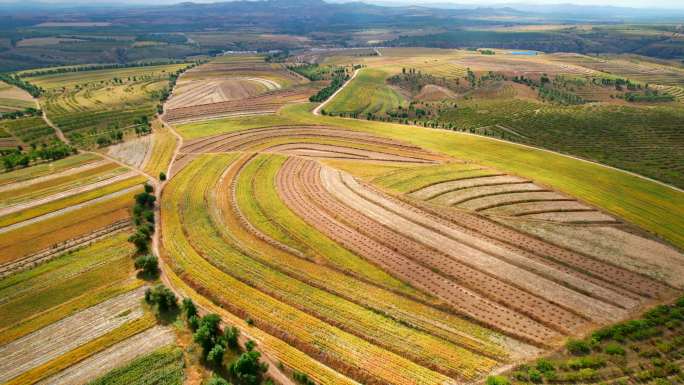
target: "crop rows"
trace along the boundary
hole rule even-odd
[[[194,181],[204,169],[206,159],[201,159],[192,164],[193,167],[184,169],[172,182],[164,193],[168,200],[163,206],[164,246],[169,252],[174,264],[195,287],[199,288],[217,298],[232,311],[255,320],[256,326],[285,339],[294,346],[340,370],[360,379],[367,383],[394,383],[398,384],[433,383],[453,383],[449,378],[418,365],[345,332],[279,301],[237,280],[213,266],[196,252],[183,233],[183,226],[180,214],[191,201],[190,190],[200,190],[192,194],[204,195],[203,189],[188,189],[189,183],[197,187]],[[370,361],[361,357],[374,357]]]
[[[207,198],[194,197],[185,211],[181,213],[184,223],[191,223],[195,225],[185,228],[188,238],[198,252],[214,265],[235,278],[263,292],[344,330],[411,359],[423,365],[457,378],[471,378],[475,375],[490,371],[495,361],[476,355],[467,350],[422,332],[411,329],[398,322],[321,289],[314,287],[262,264],[243,254],[232,245],[224,242],[215,235],[214,225],[208,215],[209,209],[206,205]],[[223,170],[223,163],[215,162],[218,167],[205,167],[201,178],[197,183],[213,186]]]
[[[490,325],[538,343],[552,338],[554,332],[516,313],[504,308],[494,309],[481,313],[476,310],[478,306],[458,303],[466,298],[471,298],[482,306],[487,306],[487,300],[480,296],[471,294],[466,297],[452,290],[465,291],[455,282],[466,283],[471,276],[470,286],[477,291],[483,291],[494,298],[500,295],[495,290],[514,291],[506,295],[501,295],[501,299],[515,297],[526,298],[536,304],[526,310],[524,302],[519,309],[532,315],[535,307],[551,306],[542,317],[548,325],[553,325],[560,330],[576,322],[583,323],[580,319],[561,310],[519,291],[515,294],[516,289],[509,287],[503,282],[499,283],[458,262],[437,254],[435,248],[431,251],[405,236],[395,234],[372,221],[339,204],[335,205],[334,198],[320,202],[318,207],[307,207],[305,202],[320,200],[320,195],[326,195],[319,190],[317,195],[308,195],[299,199],[297,205],[302,208],[297,210],[298,214],[316,224],[318,228],[325,229],[326,233],[344,244],[357,250],[367,257],[375,256],[376,262],[388,267],[395,266],[389,270],[399,273],[404,269],[402,277],[415,285],[437,291],[454,303],[455,309],[470,309],[471,315]],[[523,326],[517,331],[515,326],[509,326],[492,318],[491,314],[507,312]],[[339,218],[344,218],[354,225],[355,231],[340,223],[335,224],[334,217],[327,217],[317,211],[323,211],[322,206],[334,211]],[[383,245],[392,245],[394,249],[403,250],[415,259],[418,263]],[[428,287],[437,282],[450,282],[442,288]],[[299,186],[316,186],[315,181],[300,182]],[[288,202],[295,205],[297,199],[294,195]],[[441,276],[423,266],[441,271]],[[279,178],[279,183],[288,183],[286,178]],[[540,335],[528,334],[532,330],[537,330]],[[413,266],[412,270],[406,271],[406,266]],[[551,317],[556,317],[555,313],[559,318],[553,322]],[[454,281],[446,281],[447,275]],[[490,302],[488,306],[498,307]],[[369,213],[368,209],[364,209],[363,213]],[[379,217],[374,220],[384,222]],[[400,222],[396,217],[394,222]],[[352,232],[349,236],[343,235]]]
[[[4,189],[6,185],[28,181],[34,179],[43,178],[48,179],[56,176],[64,172],[72,172],[75,168],[87,165],[98,161],[102,161],[102,158],[96,155],[86,153],[72,156],[48,163],[40,164],[33,166],[29,168],[19,169],[10,172],[0,173],[0,184]]]
[[[298,88],[268,92],[257,96],[241,99],[208,104],[168,109],[165,114],[165,119],[172,122],[186,121],[201,118],[209,118],[236,115],[273,113],[287,103],[294,103],[307,101],[312,92],[311,88]]]
[[[56,215],[48,214],[4,228],[0,233],[0,264],[18,260],[33,254],[62,245],[74,239],[78,239],[101,229],[106,228],[120,221],[129,219],[131,215],[130,210],[133,200],[133,195],[143,189],[137,188],[129,191],[124,190],[123,194],[117,193],[110,197],[94,202],[89,202],[81,207],[66,210]]]
[[[255,220],[266,215],[259,206],[258,201],[261,196],[257,191],[255,180],[267,180],[263,187],[272,189],[275,196],[274,186],[267,181],[274,179],[263,179],[263,165],[269,165],[258,160],[241,169],[226,173],[216,194],[224,222],[229,226],[232,235],[240,238],[240,243],[247,243],[249,248],[246,252],[254,258],[258,258],[268,265],[309,284],[370,308],[381,314],[385,314],[404,323],[464,346],[481,354],[498,358],[505,357],[505,353],[493,344],[487,342],[489,332],[480,328],[473,324],[411,299],[406,298],[354,278],[342,272],[313,263],[304,256],[262,233],[250,224],[248,218]],[[261,158],[267,163],[275,158]],[[455,329],[449,325],[459,325]],[[252,167],[253,163],[260,167]],[[239,170],[239,177],[235,178]]]
[[[5,131],[11,134],[23,143],[30,144],[52,143],[58,140],[52,127],[48,126],[42,118],[43,117],[27,117],[10,120],[5,120],[0,123],[0,128]]]
[[[142,317],[143,313],[138,305],[144,291],[139,289],[132,292],[107,301],[50,325],[10,343],[0,347],[0,352],[4,358],[0,364],[0,381],[7,381],[21,374],[46,363],[69,351],[78,347],[107,333],[132,320]]]

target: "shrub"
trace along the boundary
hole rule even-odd
[[[553,364],[549,360],[542,358],[540,358],[537,362],[536,366],[537,370],[538,370],[543,373],[553,371],[555,368]]]
[[[188,298],[184,298],[181,305],[181,309],[182,309],[185,316],[188,320],[192,317],[198,315],[197,309],[192,299]]]
[[[147,289],[145,293],[145,298],[146,302],[156,307],[158,313],[162,313],[167,312],[173,310],[177,307],[177,299],[175,295],[171,290],[163,285],[160,284],[151,289]]]
[[[575,355],[585,355],[590,353],[591,349],[589,345],[586,341],[570,339],[566,344],[566,347],[569,352]]]
[[[224,379],[220,377],[216,376],[214,376],[205,384],[208,385],[229,385],[231,384]]]
[[[136,258],[134,265],[136,269],[141,270],[144,275],[149,277],[153,277],[157,275],[159,271],[158,262],[157,258],[152,255],[144,255]]]
[[[501,376],[489,376],[486,381],[486,385],[508,385],[510,384],[509,380],[505,377]]]
[[[167,178],[166,174],[164,172],[160,172],[159,176],[159,180],[161,181],[165,181]]]
[[[236,361],[229,365],[228,369],[229,373],[237,379],[239,383],[246,385],[256,385],[260,384],[263,374],[267,371],[268,365],[259,361],[260,353],[256,351],[249,351],[242,354]]]
[[[619,355],[624,356],[626,353],[625,349],[620,345],[616,343],[610,343],[608,344],[607,344],[604,350],[606,354],[613,355]]]
[[[530,381],[534,383],[540,383],[543,381],[542,374],[539,370],[535,369],[532,369],[528,370],[528,376]]]
[[[212,348],[207,355],[207,361],[218,367],[222,364],[223,357],[225,352],[225,347],[224,347],[220,344],[216,344]]]

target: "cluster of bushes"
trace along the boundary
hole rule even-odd
[[[154,308],[158,316],[174,312],[178,309],[177,298],[171,290],[160,283],[152,288],[148,288],[145,292],[144,298],[147,303]]]
[[[0,73],[0,80],[8,84],[13,85],[24,90],[28,92],[31,96],[35,97],[39,97],[44,90],[41,88],[23,80],[17,75],[3,74]]]
[[[479,54],[486,55],[495,55],[495,51],[487,49],[482,49],[478,51],[481,53]]]
[[[656,90],[647,90],[643,93],[637,93],[629,92],[624,95],[624,99],[630,102],[671,102],[675,100],[675,96],[665,93],[660,93]]]
[[[17,167],[26,167],[37,160],[52,161],[64,158],[77,152],[77,149],[61,142],[50,145],[43,144],[39,149],[35,144],[32,144],[31,149],[25,152],[20,146],[15,149],[3,152],[1,157],[3,166],[6,171],[10,171]]]
[[[40,116],[42,112],[38,109],[30,107],[23,110],[18,111],[6,112],[0,112],[0,119],[15,119],[25,117]]]
[[[128,241],[134,244],[139,254],[146,254],[149,250],[149,244],[152,236],[155,230],[155,225],[154,206],[156,198],[153,194],[153,187],[146,183],[144,187],[145,191],[135,196],[135,204],[133,208],[133,217],[136,228],[136,232],[129,237]]]
[[[402,68],[402,72],[387,79],[388,83],[402,88],[407,90],[413,94],[417,94],[426,85],[431,84],[454,90],[458,89],[460,83],[459,79],[448,79],[443,77],[439,77],[419,71],[414,68]]]
[[[331,71],[327,68],[322,68],[316,63],[313,64],[299,65],[287,66],[288,69],[301,75],[312,81],[324,80],[324,75]]]
[[[119,130],[114,130],[109,132],[109,135],[101,135],[97,137],[96,142],[99,147],[106,147],[114,143],[121,142],[123,139],[123,131]]]
[[[578,105],[586,103],[586,100],[579,96],[571,92],[565,91],[560,89],[545,87],[539,87],[538,93],[539,97],[543,100],[564,105]]]
[[[141,116],[141,117],[134,120],[135,130],[136,135],[140,136],[141,135],[146,135],[150,133],[151,133],[151,125],[147,116]]]
[[[233,326],[222,330],[220,324],[222,319],[216,314],[209,314],[199,318],[197,309],[191,299],[187,298],[182,301],[181,310],[189,328],[193,333],[193,341],[202,347],[202,356],[205,362],[217,371],[225,371],[234,383],[240,385],[259,385],[264,383],[264,375],[268,368],[268,364],[260,362],[260,353],[254,350],[256,344],[250,340],[245,345],[245,351],[241,352],[238,341],[239,330]],[[240,353],[237,359],[227,365],[224,365],[224,356],[229,349],[235,353]],[[219,377],[214,377],[208,384],[225,385],[229,383]],[[272,384],[271,380],[267,379],[265,383]]]
[[[308,99],[312,102],[323,102],[335,93],[339,88],[343,86],[346,81],[349,80],[349,76],[343,73],[344,74],[336,74],[329,85],[322,89],[317,93]]]

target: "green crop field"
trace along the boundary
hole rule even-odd
[[[352,114],[356,115],[375,114],[383,113],[389,110],[397,108],[397,106],[404,104],[404,98],[395,90],[385,84],[385,80],[389,75],[388,73],[377,69],[362,69],[356,77],[352,80],[348,87],[342,90],[333,101],[326,106],[325,110],[330,113],[347,115]]]

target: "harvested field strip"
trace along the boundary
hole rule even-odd
[[[554,192],[545,191],[547,192],[534,192],[510,194],[491,195],[471,200],[457,206],[460,208],[476,211],[491,210],[495,210],[500,207],[504,210],[514,208],[521,204],[538,202],[540,204],[546,201],[547,207],[552,207],[555,201],[559,204],[570,204],[589,209],[589,207],[578,202],[573,199],[565,197]]]
[[[156,322],[156,318],[150,314],[146,314],[141,317],[124,324],[115,329],[74,349],[46,363],[20,375],[7,383],[7,385],[33,384],[39,381],[43,380],[64,370],[116,344],[155,326]]]
[[[626,315],[624,310],[599,300],[595,297],[609,299],[611,303],[616,303],[627,308],[637,305],[633,300],[607,288],[594,284],[580,276],[569,274],[553,265],[541,263],[522,254],[490,243],[481,238],[474,237],[458,228],[425,213],[367,190],[347,175],[338,174],[336,179],[332,174],[330,181],[335,184],[341,182],[358,196],[379,208],[383,208],[389,217],[395,216],[394,221],[387,221],[386,225],[393,228],[398,232],[409,231],[398,224],[407,220],[408,229],[417,224],[431,230],[431,235],[416,233],[414,237],[462,262],[482,271],[490,274],[559,305],[576,312],[595,321],[602,322]],[[347,199],[347,204],[353,205],[363,203],[342,194],[338,197]],[[597,296],[592,298],[588,293]]]
[[[413,192],[409,195],[415,198],[425,200],[430,200],[449,192],[467,188],[507,184],[524,183],[529,181],[513,176],[507,175],[495,175],[493,176],[474,176],[456,179],[435,184],[429,186]]]
[[[79,312],[10,343],[0,347],[0,352],[3,358],[0,364],[0,381],[7,381],[34,368],[41,366],[82,345],[114,330],[128,322],[144,316],[140,304],[144,290],[140,288]]]
[[[370,160],[392,162],[417,163],[433,163],[433,161],[406,153],[390,147],[368,146],[362,143],[333,140],[321,140],[317,138],[308,138],[304,137],[295,139],[287,138],[280,139],[281,144],[265,143],[268,147],[257,149],[261,152],[271,152],[296,155],[306,157],[321,157],[347,159]]]
[[[104,165],[84,172],[29,185],[25,187],[0,192],[0,208],[16,205],[31,200],[38,201],[51,195],[61,193],[68,194],[69,191],[79,188],[89,188],[89,185],[98,186],[105,181],[110,180],[127,172],[127,168],[119,166],[113,163],[109,163]]]
[[[326,290],[400,321],[469,348],[482,354],[504,360],[508,356],[500,347],[491,342],[493,333],[470,322],[417,302],[338,272],[308,261],[290,253],[275,241],[260,232],[247,222],[242,210],[237,204],[237,197],[255,197],[254,184],[237,184],[236,176],[248,159],[244,156],[238,163],[233,165],[222,177],[216,193],[218,207],[211,210],[224,238],[236,244],[253,258],[257,258],[274,269],[282,271],[320,289]],[[251,205],[244,208],[248,211],[259,210]],[[263,214],[257,211],[250,216]]]
[[[183,206],[188,203],[189,197],[186,191],[209,158],[198,159],[192,168],[186,168],[174,178],[164,191],[165,198],[162,207],[162,223],[164,234],[163,240],[174,267],[196,286],[213,297],[220,299],[221,303],[241,317],[249,317],[255,321],[256,327],[265,329],[284,338],[286,342],[310,354],[337,369],[364,382],[387,381],[396,384],[454,384],[454,381],[445,376],[415,364],[395,354],[386,351],[359,338],[338,329],[276,300],[218,270],[195,252],[183,233],[183,228],[179,214]],[[372,356],[373,360],[363,359]]]
[[[43,183],[57,179],[61,179],[71,175],[77,174],[96,168],[98,168],[111,163],[107,160],[101,159],[103,160],[84,163],[84,164],[69,168],[63,170],[55,173],[41,176],[35,178],[27,179],[11,183],[0,185],[0,192],[24,188],[31,185]]]
[[[421,265],[399,254],[395,250],[362,235],[348,226],[338,222],[321,208],[336,204],[333,200],[319,201],[323,194],[307,195],[301,190],[308,183],[292,180],[297,173],[292,167],[296,167],[296,161],[290,159],[280,171],[278,181],[279,190],[286,201],[304,219],[311,222],[343,245],[361,254],[415,286],[440,297],[453,306],[455,310],[461,312],[490,326],[532,342],[539,343],[558,337],[557,333],[527,318],[489,301]],[[516,319],[516,325],[523,325],[521,329],[496,320],[491,314],[503,314],[509,319]],[[336,212],[340,210],[346,216],[355,217],[357,226],[363,224],[362,219],[338,204],[334,207]],[[401,243],[401,239],[395,239],[394,248]],[[382,233],[385,229],[378,229]]]
[[[529,182],[525,183],[508,184],[478,187],[467,187],[462,189],[449,192],[442,194],[431,200],[432,203],[443,205],[458,205],[474,199],[495,195],[510,194],[533,192],[542,192],[547,190],[533,183]]]
[[[140,168],[151,155],[152,147],[152,135],[144,135],[146,136],[137,137],[133,139],[129,139],[121,143],[107,147],[107,155],[135,168]]]
[[[207,205],[209,189],[216,184],[225,168],[225,163],[219,159],[208,164],[199,161],[197,165],[202,166],[202,173],[193,179],[197,186],[207,186],[207,190],[195,188],[189,194],[189,202],[181,210],[182,223],[193,223],[183,229],[193,246],[204,258],[224,272],[268,295],[327,322],[349,333],[372,342],[415,362],[454,378],[473,379],[491,371],[497,362],[471,352],[447,341],[406,326],[397,321],[325,291],[309,285],[269,267],[243,254],[217,236],[214,224],[209,216],[210,209]]]
[[[249,327],[243,319],[227,311],[219,305],[223,302],[217,299],[216,295],[201,295],[176,275],[175,271],[169,269],[164,273],[177,289],[190,298],[201,308],[209,312],[219,314],[223,322],[229,325],[238,327],[244,336],[255,341],[265,355],[273,361],[281,362],[287,368],[305,373],[316,383],[322,385],[360,385],[357,382],[343,375],[309,356],[300,350],[290,345],[286,342],[263,331],[258,328]],[[217,301],[217,304],[211,301]]]
[[[271,155],[249,163],[239,175],[238,186],[247,186],[251,183],[254,194],[252,198],[244,194],[237,194],[237,202],[248,222],[266,235],[302,253],[312,261],[329,266],[369,282],[373,282],[383,287],[423,301],[433,303],[434,299],[413,288],[334,242],[314,227],[305,222],[288,208],[279,198],[273,182],[285,158],[281,156]]]
[[[444,207],[425,204],[417,201],[411,203],[433,215],[448,221],[454,226],[460,227],[462,231],[468,232],[473,235],[499,242],[502,247],[513,247],[527,254],[529,259],[536,255],[539,261],[553,261],[559,269],[565,267],[566,272],[578,271],[587,274],[596,280],[605,281],[611,288],[623,290],[623,294],[628,295],[632,293],[655,298],[671,296],[672,291],[667,285],[639,273],[634,272],[614,264],[597,259],[557,245],[525,233],[517,231],[512,228],[476,215],[460,210],[450,209],[444,210]]]
[[[152,146],[151,155],[143,166],[146,173],[156,177],[162,172],[166,173],[171,162],[177,143],[176,137],[172,134],[168,128],[164,127],[154,132],[152,139]]]
[[[404,193],[411,193],[430,186],[450,180],[458,179],[467,177],[488,176],[497,175],[494,170],[488,170],[476,165],[459,163],[454,162],[436,166],[400,170],[383,175],[372,180],[374,184]]]
[[[220,116],[227,113],[242,111],[270,111],[274,112],[282,106],[288,103],[295,103],[308,101],[309,96],[316,92],[313,88],[300,88],[287,90],[267,92],[258,96],[243,99],[191,106],[168,109],[165,113],[165,119],[169,121],[180,121],[197,117],[206,116]]]
[[[415,165],[398,164],[394,162],[383,162],[379,161],[375,162],[363,162],[363,164],[355,160],[333,159],[324,159],[319,161],[335,169],[341,170],[360,178],[364,180],[371,180],[380,176],[406,168],[415,167]]]
[[[547,212],[560,211],[558,212],[571,211],[596,211],[579,202],[573,200],[551,199],[546,199],[519,201],[511,201],[498,204],[494,206],[479,208],[476,211],[484,211],[488,214],[520,216],[531,213]]]
[[[25,295],[29,292],[38,290],[72,278],[115,260],[131,256],[133,252],[132,246],[126,242],[127,235],[119,234],[103,240],[91,246],[63,256],[48,263],[38,266],[33,269],[16,274],[0,280],[0,304],[3,304],[18,296]]]
[[[46,203],[31,207],[0,217],[0,226],[7,228],[12,225],[34,218],[57,212],[68,208],[72,208],[77,205],[88,204],[90,201],[110,195],[144,183],[147,179],[141,176],[134,176],[131,173],[129,178],[118,182],[109,184],[97,189],[55,200]],[[129,176],[128,173],[123,175]]]
[[[175,335],[171,329],[160,326],[155,326],[120,342],[38,383],[48,385],[100,384],[119,384],[126,385],[151,383],[169,385],[181,385],[183,376],[183,364],[182,349],[164,346],[174,343]]]
[[[91,290],[81,295],[25,320],[10,328],[0,331],[0,345],[7,344],[29,334],[76,313],[80,311],[141,287],[143,282],[136,279],[127,279],[127,280],[111,282],[102,287]]]
[[[591,211],[559,212],[548,212],[524,214],[524,218],[546,220],[569,223],[578,223],[576,224],[587,223],[611,224],[616,222],[614,218],[597,211]]]
[[[106,260],[72,276],[68,276],[62,279],[54,277],[55,281],[44,284],[39,277],[23,284],[26,291],[21,290],[22,285],[17,288],[17,292],[8,291],[15,296],[0,305],[0,309],[3,313],[0,319],[0,331],[11,327],[22,320],[49,310],[51,308],[79,296],[85,291],[98,288],[102,286],[127,279],[134,271],[130,263],[131,247],[126,244],[120,244],[121,252],[113,254],[116,258],[110,261]],[[83,250],[93,249],[92,247]]]
[[[85,153],[68,157],[54,162],[44,163],[26,168],[16,170],[9,172],[4,172],[0,173],[0,185],[4,186],[8,184],[20,182],[47,176],[51,177],[59,173],[78,167],[104,160],[95,154]]]
[[[187,153],[192,152],[206,152],[231,151],[249,149],[251,144],[271,141],[278,137],[289,138],[299,136],[313,137],[331,140],[335,139],[363,143],[367,145],[377,145],[385,147],[391,147],[425,157],[430,156],[435,159],[444,159],[436,154],[431,154],[416,147],[402,142],[347,130],[331,128],[324,126],[275,126],[277,127],[259,128],[246,130],[189,141],[182,147],[181,152]]]
[[[79,238],[123,220],[130,218],[133,195],[141,191],[141,188],[136,187],[94,202],[54,215],[49,214],[10,226],[4,229],[14,228],[6,231],[0,231],[0,263],[5,264],[53,247],[64,244],[70,240]]]
[[[468,282],[473,280],[477,281],[478,274],[480,274],[476,269],[470,272],[464,271],[470,269],[465,266],[458,267],[458,263],[454,265],[444,262],[449,260],[448,252],[444,250],[441,252],[446,252],[441,257],[437,257],[433,254],[440,252],[436,249],[427,250],[424,246],[416,245],[411,249],[410,245],[411,240],[398,238],[396,237],[385,240],[385,244],[393,246],[399,244],[403,244],[402,250],[406,250],[409,256],[416,258],[423,256],[421,262],[430,266],[433,270],[448,274],[449,271],[456,272],[455,278],[465,279],[465,285],[470,286]],[[498,292],[491,292],[491,289],[498,284],[490,282],[479,286],[470,287],[480,292],[484,289],[490,298],[499,298],[498,301],[505,303],[510,306],[516,307],[516,304],[512,304],[505,300],[517,296],[512,294],[506,294],[502,295]],[[366,232],[367,235],[378,239],[378,234],[383,233],[383,227],[374,228],[366,226],[360,226],[359,224],[364,218],[357,216],[357,221],[352,223],[359,231]],[[631,304],[631,300],[619,296],[609,291],[601,290],[604,288],[595,288],[599,293],[600,296],[604,296],[613,302],[622,303],[626,301]],[[332,211],[332,213],[343,212],[347,214],[339,217],[347,219],[353,217],[353,213],[341,206]],[[533,309],[528,308],[526,314],[539,318],[539,314]],[[367,207],[359,210],[365,214],[373,216],[371,207]],[[582,287],[581,284],[585,284],[584,281],[576,282],[571,278],[565,277],[566,281],[571,283],[574,281],[576,286]],[[334,206],[334,202],[328,202],[320,206],[324,211],[326,206],[329,208]],[[320,184],[320,181],[309,180],[307,185],[315,185]],[[558,310],[549,309],[546,315],[558,312]],[[540,271],[553,276],[549,270],[540,269]],[[542,316],[541,320],[553,325],[549,320]],[[527,298],[533,303],[539,299]],[[525,306],[516,308],[525,312]],[[508,289],[499,287],[499,290],[504,292]],[[541,307],[545,305],[537,303],[535,307]],[[496,247],[490,246],[490,250],[496,250]],[[385,223],[386,226],[393,227],[390,223]],[[484,277],[484,280],[492,280],[488,277]],[[383,223],[383,219],[376,219]],[[563,321],[561,318],[560,322],[562,325]],[[395,221],[400,221],[400,219],[395,219]],[[525,292],[522,297],[526,297]]]

